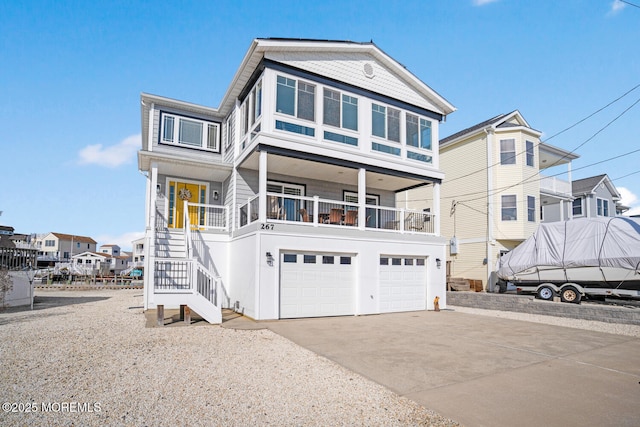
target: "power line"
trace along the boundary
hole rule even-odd
[[[622,0],[617,0],[621,2],[637,8],[640,8],[640,6],[632,3],[628,1]]]
[[[560,135],[577,126],[617,102],[635,90],[640,87],[640,84],[638,84],[623,94],[599,109],[573,124],[544,140],[534,145],[536,147]],[[501,162],[497,162],[491,165],[466,174],[461,176],[448,179],[447,182],[451,182],[474,175],[475,174],[486,171],[501,164]],[[508,158],[510,159],[514,158],[526,152],[526,150],[517,153]],[[588,142],[588,140],[570,152],[571,154]],[[639,98],[632,106],[635,106],[640,100]],[[627,112],[631,107],[622,113],[623,114]],[[558,160],[563,160],[566,156]]]
[[[505,191],[518,185],[535,182],[546,178],[555,177],[566,173],[562,172],[551,175],[546,175],[540,178],[540,171],[517,183],[495,189],[491,194],[487,191],[481,192],[483,196],[462,200],[456,202],[461,204],[465,202],[473,201],[483,199]],[[640,148],[625,153],[589,164],[573,169],[573,171],[576,171],[588,168],[596,165],[614,160],[640,152]],[[454,199],[458,197],[470,196],[479,194],[479,192],[473,192],[450,196],[442,196],[440,200],[445,200]],[[432,199],[408,199],[402,201],[411,202],[423,202],[434,200]],[[640,170],[639,170],[615,179],[619,180],[628,176],[640,173]]]

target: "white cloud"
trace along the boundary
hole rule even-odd
[[[94,164],[105,167],[114,168],[126,163],[130,163],[135,157],[137,151],[141,146],[141,135],[137,134],[128,137],[114,145],[105,147],[101,144],[88,145],[78,153],[80,164]]]
[[[618,13],[627,6],[627,5],[619,0],[614,0],[611,5],[611,8],[609,12],[609,15],[614,15]]]
[[[126,251],[131,251],[132,247],[132,241],[144,237],[144,232],[128,232],[117,236],[111,235],[106,234],[97,236],[96,240],[98,244],[98,249],[101,245],[110,244],[115,244],[120,246],[121,250]]]
[[[497,0],[473,0],[473,5],[476,6],[483,6],[491,3],[499,1]]]
[[[621,204],[625,206],[630,207],[630,210],[624,213],[625,216],[635,215],[640,214],[640,201],[638,198],[638,196],[628,189],[624,187],[616,187],[621,196]]]

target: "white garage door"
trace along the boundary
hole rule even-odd
[[[380,256],[380,269],[379,273],[380,281],[380,312],[394,312],[424,310],[426,309],[426,287],[427,283],[426,264],[426,258],[419,257]]]
[[[281,257],[280,300],[280,318],[319,317],[326,316],[355,315],[355,257],[347,254],[321,254],[294,252],[282,252]]]

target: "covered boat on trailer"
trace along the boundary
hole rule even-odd
[[[583,296],[600,297],[612,296],[621,297],[640,298],[640,220],[632,218],[619,216],[607,218],[581,218],[562,222],[542,223],[534,234],[513,250],[501,257],[496,267],[499,286],[503,287],[511,281],[521,293],[534,293],[541,299],[550,300],[559,295],[563,302],[579,303]]]

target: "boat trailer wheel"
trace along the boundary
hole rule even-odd
[[[548,300],[546,301],[552,300],[554,296],[554,290],[547,286],[542,286],[538,291],[538,297],[543,300]]]
[[[573,286],[569,286],[561,290],[561,294],[560,294],[562,302],[574,303],[578,304],[581,300],[581,295],[578,290],[574,287]]]

